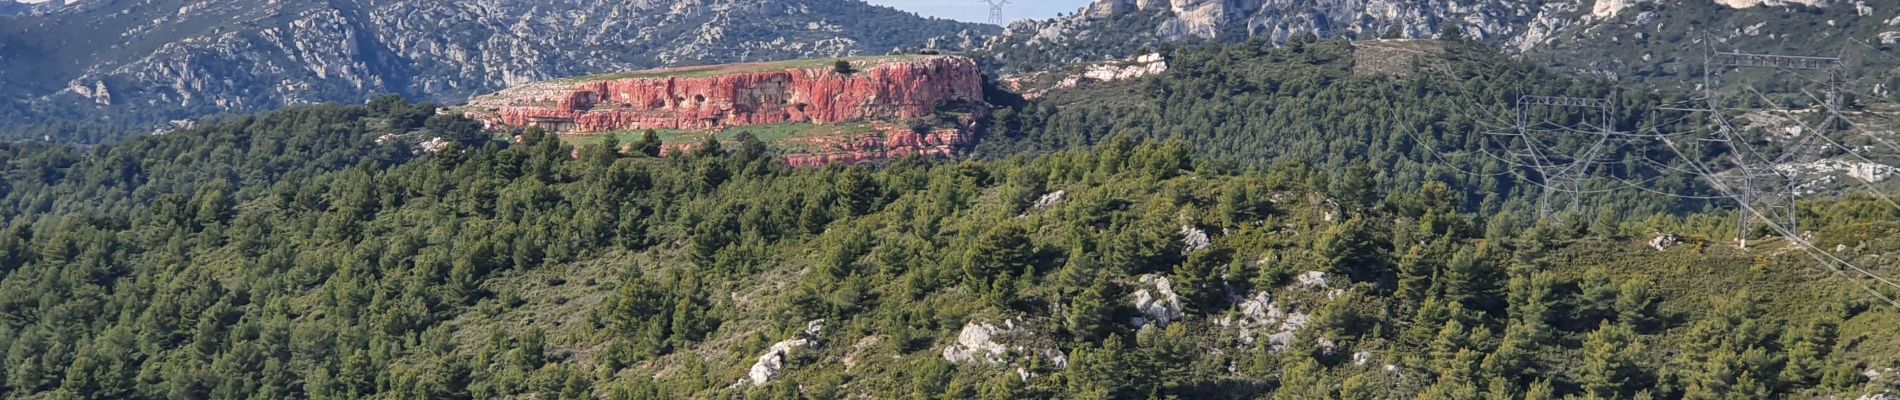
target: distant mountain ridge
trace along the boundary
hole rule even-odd
[[[1256,39],[1283,43],[1301,35],[1366,39],[1385,37],[1432,38],[1454,28],[1463,36],[1496,45],[1563,69],[1634,80],[1681,75],[1710,48],[1809,55],[1866,52],[1868,45],[1881,48],[1900,40],[1900,5],[1834,0],[1533,0],[1529,1],[1371,0],[1097,0],[1072,16],[1045,21],[1019,23],[1008,27],[1002,37],[987,44],[993,64],[1019,70],[1086,61],[1126,58],[1153,46],[1196,40],[1234,41]],[[1893,62],[1869,59],[1865,63],[1882,65]]]
[[[0,17],[31,14],[42,14],[58,10],[64,2],[64,0],[42,2],[40,3],[25,3],[12,0],[0,0]]]
[[[0,65],[0,117],[10,121],[101,120],[133,126],[219,113],[240,113],[320,102],[358,102],[388,92],[452,103],[514,84],[550,78],[671,66],[888,53],[893,50],[972,45],[996,27],[936,19],[853,0],[342,0],[302,1],[214,0],[88,0],[51,14],[0,19],[0,59],[19,60]]]
[[[0,121],[0,138],[45,138],[101,142],[132,133],[143,133],[174,120],[326,102],[354,103],[389,92],[451,104],[517,84],[553,78],[677,66],[883,54],[929,48],[968,51],[994,73],[1011,74],[1085,62],[1128,59],[1162,46],[1203,40],[1284,42],[1299,37],[1437,37],[1449,30],[1564,70],[1647,83],[1689,86],[1699,72],[1701,55],[1712,49],[1821,56],[1844,55],[1868,88],[1900,86],[1891,70],[1900,60],[1887,53],[1900,36],[1900,5],[1832,0],[1098,0],[1068,17],[1017,23],[1007,28],[929,18],[856,0],[332,0],[310,1],[218,0],[87,0],[48,12],[50,5],[0,20]],[[44,122],[95,124],[44,129]]]

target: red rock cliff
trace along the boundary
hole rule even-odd
[[[623,75],[541,82],[517,87],[471,101],[467,113],[494,128],[539,126],[556,133],[573,134],[654,129],[715,131],[738,126],[784,123],[894,122],[931,115],[941,106],[949,104],[982,104],[981,69],[970,59],[954,56],[899,56],[852,61],[855,71],[839,74],[831,63],[800,62],[702,67],[644,72]]]

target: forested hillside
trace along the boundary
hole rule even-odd
[[[1460,208],[1488,215],[1503,211],[1530,212],[1541,181],[1507,159],[1505,144],[1485,132],[1509,130],[1518,96],[1534,95],[1606,98],[1616,102],[1615,131],[1630,132],[1687,127],[1699,122],[1652,108],[1683,101],[1684,95],[1623,89],[1611,83],[1561,74],[1508,56],[1489,46],[1467,41],[1404,41],[1358,42],[1306,39],[1279,46],[1260,41],[1230,45],[1205,45],[1177,48],[1165,53],[1171,70],[1156,77],[1062,90],[998,114],[996,133],[977,147],[977,154],[990,157],[1058,151],[1120,135],[1147,140],[1178,139],[1190,144],[1203,162],[1244,169],[1263,168],[1288,159],[1309,162],[1317,169],[1338,171],[1361,165],[1377,169],[1388,185],[1381,190],[1414,191],[1429,182],[1447,182],[1465,203]],[[1710,191],[1691,175],[1678,173],[1680,157],[1654,141],[1618,147],[1600,161],[1608,167],[1592,171],[1592,190],[1624,189],[1628,181],[1641,181],[1656,191],[1629,190],[1591,199],[1578,213],[1591,216],[1602,210],[1640,214],[1693,212],[1708,209],[1709,202],[1655,193],[1705,194]],[[1562,110],[1540,110],[1532,116],[1569,126],[1593,122],[1590,115]],[[1589,135],[1572,135],[1554,143],[1554,151],[1574,151],[1589,145]],[[1723,150],[1698,156],[1714,160],[1727,153]]]
[[[1897,388],[1900,312],[1779,241],[1738,249],[1726,242],[1728,215],[1627,213],[1554,225],[1513,214],[1460,212],[1477,201],[1445,174],[1401,174],[1341,161],[1302,163],[1290,154],[1262,168],[1237,168],[1188,141],[1151,136],[1135,125],[1090,137],[1093,147],[960,163],[906,159],[878,167],[789,168],[749,137],[669,158],[570,147],[531,131],[515,143],[472,140],[428,152],[377,137],[461,137],[473,130],[459,118],[429,116],[428,107],[381,100],[372,106],[295,109],[91,149],[8,147],[0,188],[0,340],[5,396],[23,398],[1213,398],[1741,398],[1855,396]],[[1817,246],[1891,277],[1900,210],[1872,199],[1809,202]],[[1682,239],[1650,248],[1659,233]]]

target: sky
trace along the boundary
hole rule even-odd
[[[981,0],[866,0],[870,3],[889,6],[925,15],[971,22],[987,22],[989,17],[988,8]],[[1005,18],[1011,21],[1026,19],[1045,19],[1053,17],[1060,13],[1066,14],[1075,12],[1087,4],[1090,0],[1012,0],[1005,7]],[[48,0],[15,0],[30,3],[37,3]]]
[[[980,0],[866,0],[870,3],[889,6],[928,16],[933,16],[972,22],[987,22],[989,15],[988,7]],[[1075,12],[1090,2],[1089,0],[1012,0],[1004,9],[1006,19],[1013,21],[1025,19],[1045,19],[1053,17],[1060,13],[1066,14]]]

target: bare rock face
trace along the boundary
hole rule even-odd
[[[945,347],[942,353],[944,359],[954,364],[979,364],[991,366],[1005,366],[1019,364],[1018,356],[1037,357],[1058,368],[1065,368],[1067,364],[1066,356],[1051,343],[1036,334],[1034,330],[1019,324],[1014,320],[1006,320],[1000,325],[972,321],[962,328],[955,343]]]
[[[1370,362],[1373,358],[1373,354],[1369,352],[1357,352],[1352,355],[1352,363],[1356,366],[1362,366]]]
[[[981,363],[993,365],[999,365],[1006,361],[1002,358],[1008,350],[1006,346],[996,341],[998,336],[1015,331],[1012,324],[1007,324],[1002,328],[986,323],[977,323],[973,322],[965,325],[959,333],[957,342],[943,349],[943,357],[954,364]]]
[[[778,377],[785,368],[790,357],[794,352],[806,350],[817,347],[819,337],[823,329],[823,320],[815,320],[808,323],[806,330],[797,337],[776,343],[768,348],[767,350],[748,371],[747,377],[736,383],[735,386],[742,385],[756,386],[765,384]]]
[[[1245,297],[1234,297],[1234,310],[1214,320],[1214,324],[1233,334],[1242,345],[1251,346],[1263,338],[1268,342],[1268,352],[1278,353],[1294,345],[1299,331],[1312,323],[1313,315],[1307,312],[1335,300],[1344,292],[1330,287],[1329,274],[1316,271],[1308,271],[1297,275],[1294,282],[1277,289],[1278,297],[1265,291],[1253,293]],[[1331,351],[1336,345],[1328,338],[1317,338],[1315,343],[1320,350]],[[1368,353],[1354,353],[1353,358],[1354,364],[1364,364],[1372,356]]]
[[[1066,191],[1058,190],[1041,196],[1032,206],[1032,209],[1038,210],[1052,207],[1068,199]]]
[[[953,56],[899,56],[891,59],[853,62],[858,71],[840,72],[829,63],[817,66],[794,63],[695,67],[630,73],[624,78],[609,76],[540,82],[519,86],[471,101],[467,113],[494,127],[521,127],[538,126],[556,133],[591,133],[648,129],[717,130],[732,127],[784,123],[827,124],[862,121],[894,121],[931,115],[940,106],[953,103],[982,104],[981,72],[974,60]]]
[[[1293,344],[1297,331],[1308,325],[1311,319],[1309,314],[1296,311],[1290,311],[1284,306],[1274,301],[1271,295],[1263,292],[1253,294],[1240,302],[1237,306],[1238,313],[1215,321],[1216,325],[1236,330],[1242,344],[1252,345],[1263,333],[1271,344],[1270,351],[1275,352],[1281,351]]]
[[[1672,234],[1661,234],[1649,241],[1648,245],[1657,251],[1664,251],[1671,247],[1680,244],[1680,238]]]
[[[1138,327],[1154,324],[1163,327],[1186,316],[1178,295],[1172,288],[1171,282],[1167,277],[1151,274],[1146,274],[1139,277],[1142,288],[1134,292],[1133,305],[1141,315],[1132,319],[1131,324]]]
[[[867,162],[905,156],[948,156],[970,141],[970,132],[988,109],[983,99],[981,70],[973,60],[956,56],[924,55],[851,60],[851,69],[842,69],[827,60],[692,67],[530,83],[474,100],[462,111],[493,129],[537,127],[559,134],[582,134],[653,129],[716,132],[742,127],[774,124],[869,125],[871,133],[844,133],[787,138],[787,162],[796,166]],[[951,125],[916,125],[911,120],[934,117],[946,107],[969,112]],[[690,144],[668,146],[667,153],[692,150]]]
[[[1881,381],[1885,378],[1892,376],[1895,372],[1894,368],[1876,368],[1870,367],[1862,372],[1862,376],[1866,377],[1869,382],[1877,382]]]
[[[1306,271],[1297,276],[1297,281],[1300,285],[1312,288],[1324,288],[1328,287],[1327,281],[1329,274],[1319,271]]]
[[[1163,74],[1168,71],[1169,65],[1165,57],[1158,53],[1150,53],[1128,59],[1116,61],[1076,65],[1055,70],[1048,70],[1009,76],[999,79],[999,83],[1015,92],[1022,94],[1026,99],[1038,99],[1053,91],[1081,87],[1089,84],[1125,81]]]
[[[1183,252],[1184,254],[1207,248],[1211,246],[1211,240],[1206,232],[1190,225],[1183,225],[1178,234],[1182,236]]]

